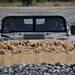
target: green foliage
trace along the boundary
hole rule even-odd
[[[23,4],[25,4],[25,0],[21,0]]]
[[[47,2],[49,0],[37,0],[37,2]]]
[[[72,0],[72,2],[75,2],[75,0]]]
[[[36,0],[32,0],[32,1],[31,5],[34,6],[37,4]]]
[[[13,0],[7,0],[7,2],[13,2]]]

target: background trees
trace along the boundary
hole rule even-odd
[[[55,2],[59,1],[57,2],[61,1],[59,2],[65,1],[66,2],[71,1],[71,2],[75,1],[75,0],[0,0],[0,2],[11,2],[9,3],[14,2],[23,2],[21,3],[28,5],[26,6],[31,5],[35,5],[37,1],[38,2],[51,2],[49,1],[53,2]]]
[[[17,2],[15,1],[19,2],[17,1],[21,2],[26,3],[24,2],[29,2],[36,1],[34,0],[0,0],[0,2],[15,2],[13,1]],[[75,0],[36,0],[37,2],[41,2],[50,1],[48,2],[53,1],[75,1]]]

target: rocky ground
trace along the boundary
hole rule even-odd
[[[68,64],[58,63],[53,64],[47,63],[43,63],[45,62],[38,64],[17,64],[10,66],[0,66],[0,75],[75,75],[75,64],[67,65]]]

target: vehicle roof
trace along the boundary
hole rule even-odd
[[[57,16],[58,18],[62,18],[64,22],[65,31],[60,31],[60,32],[66,32],[68,30],[66,29],[66,21],[65,18],[63,16],[59,16],[59,15],[48,15],[48,14],[46,15],[45,14],[40,15],[38,14],[38,15],[36,15],[34,14],[34,15],[32,15],[30,14],[30,15],[26,15],[26,14],[24,15],[24,14],[19,14],[19,15],[17,14],[18,15],[14,14],[13,16],[10,15],[10,16],[7,16],[2,20],[2,32],[4,32],[4,23],[5,23],[5,21],[7,18],[15,18],[16,19],[17,18],[18,19],[18,18],[26,18],[27,17],[28,18],[28,17],[32,17],[33,19],[36,19],[36,18],[49,18],[50,17],[50,18],[56,18],[57,19]],[[35,20],[33,20],[34,22],[33,22],[34,24],[33,24],[33,29],[32,32],[35,31]],[[36,32],[48,32],[48,31],[46,31],[44,30],[44,31],[36,31]],[[53,32],[53,31],[49,31],[49,32]],[[58,31],[54,31],[54,32],[58,32]],[[12,32],[11,30],[10,32]],[[12,21],[10,22],[11,23]],[[16,32],[16,31],[13,31]],[[31,31],[28,31],[31,32]],[[54,21],[54,20],[53,20]],[[24,29],[25,30],[25,29]],[[20,32],[20,31],[19,31]],[[24,32],[24,31],[23,31]],[[25,31],[26,32],[26,31]]]
[[[46,12],[48,13],[44,12],[32,12],[34,13],[30,12],[28,12],[24,14],[17,14],[13,13],[15,14],[10,13],[5,16],[63,16],[61,14],[55,13],[50,13]]]

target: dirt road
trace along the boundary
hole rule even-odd
[[[64,17],[65,17],[65,18],[67,21],[67,25],[74,25],[75,23],[75,6],[71,6],[73,7],[0,7],[0,23],[4,17],[10,14],[12,15],[13,14],[17,15],[18,14],[28,14],[32,15],[33,14],[38,15],[36,14],[40,15],[43,14],[56,15],[60,15]]]

